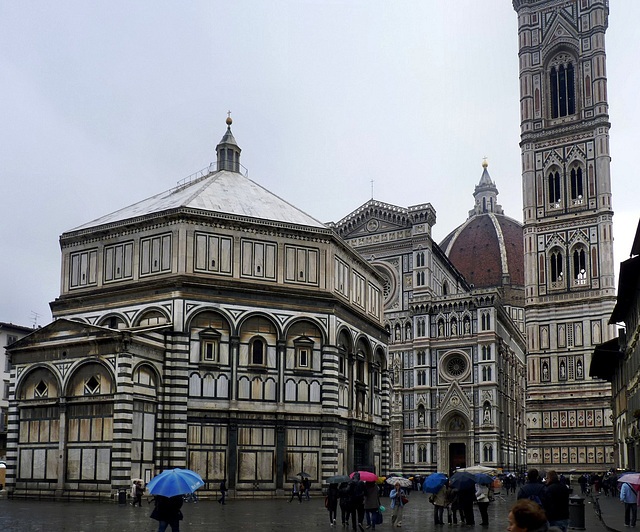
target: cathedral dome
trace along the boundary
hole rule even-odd
[[[483,174],[474,192],[475,206],[470,212],[468,220],[454,230],[440,243],[440,247],[455,266],[464,276],[468,282],[478,288],[511,285],[524,286],[524,269],[523,228],[521,223],[504,215],[502,208],[497,202],[498,191],[488,173],[486,160],[483,164]]]
[[[493,287],[507,284],[524,285],[523,227],[520,223],[502,214],[485,213],[480,215],[475,215],[453,231],[440,243],[440,247],[469,283],[477,287]]]

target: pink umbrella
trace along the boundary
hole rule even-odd
[[[351,474],[350,477],[353,478],[353,476],[358,472],[360,476],[360,480],[367,482],[374,482],[378,480],[378,476],[373,473],[366,471],[358,471]]]
[[[618,478],[618,483],[627,483],[631,485],[636,489],[640,488],[640,473],[628,473],[623,475]]]

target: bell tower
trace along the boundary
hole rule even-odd
[[[613,465],[613,443],[609,384],[589,376],[590,359],[596,345],[613,337],[613,328],[607,324],[615,302],[608,114],[605,41],[608,18],[608,0],[512,0],[518,19],[525,272],[525,296],[527,352],[527,460],[529,465],[543,469],[589,471],[606,469]]]

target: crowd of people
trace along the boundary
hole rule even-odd
[[[508,513],[508,532],[567,532],[569,525],[569,499],[572,483],[580,486],[582,494],[594,493],[618,497],[624,505],[625,526],[635,527],[637,519],[637,508],[640,501],[638,486],[625,482],[619,483],[617,474],[612,470],[602,474],[597,473],[565,476],[552,470],[541,477],[536,469],[530,469],[526,475],[505,474],[486,482],[478,480],[475,484],[455,485],[444,476],[444,482],[433,491],[428,500],[434,505],[433,518],[436,525],[450,524],[472,526],[476,524],[475,507],[480,516],[480,526],[489,527],[489,506],[495,499],[494,486],[500,486],[508,494],[517,492],[517,500]],[[325,505],[328,510],[330,527],[335,527],[339,523],[355,531],[364,532],[365,528],[373,530],[382,523],[384,507],[380,500],[389,496],[390,521],[392,527],[401,527],[404,508],[409,501],[409,495],[412,490],[421,490],[424,479],[418,476],[408,479],[400,478],[389,483],[361,479],[357,471],[343,482],[330,484],[326,493]],[[180,497],[155,497],[152,518],[158,520],[160,532],[169,526],[176,532],[179,528],[179,521],[182,517],[180,509],[184,500]],[[311,482],[306,476],[292,483],[290,502],[297,498],[300,502],[310,499]],[[132,506],[140,506],[145,489],[141,480],[134,480],[131,488]],[[220,485],[220,497],[217,502],[224,504],[227,490],[224,479]]]

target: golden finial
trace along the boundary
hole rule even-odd
[[[226,123],[229,127],[232,123],[232,120],[230,116],[231,115],[231,111],[229,110],[227,114],[228,114],[228,116],[226,120]]]
[[[486,169],[488,166],[487,157],[485,156],[484,155],[483,160],[482,167]]]

